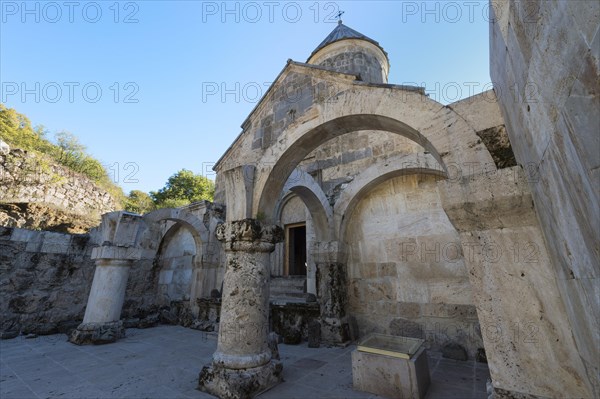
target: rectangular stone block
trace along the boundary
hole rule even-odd
[[[159,284],[169,284],[172,282],[173,278],[173,270],[162,270],[159,274]]]
[[[388,398],[423,399],[430,383],[430,378],[426,352],[423,346],[409,359],[405,359],[396,357],[364,352],[356,350],[352,352],[353,389],[379,395]]]
[[[67,253],[69,249],[71,241],[71,235],[64,234],[51,232],[44,232],[43,238],[43,242],[41,248],[41,252],[46,253]]]
[[[14,228],[12,231],[11,240],[14,241],[32,242],[37,238],[36,242],[40,243],[42,233],[37,231],[30,230],[17,228]]]

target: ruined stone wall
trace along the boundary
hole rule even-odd
[[[96,228],[88,234],[75,235],[52,232],[0,227],[0,333],[2,338],[10,338],[22,333],[51,334],[59,332],[67,332],[77,326],[83,318],[95,270],[95,264],[91,257],[92,248],[98,245],[99,237]],[[123,313],[123,318],[127,319],[136,318],[140,320],[156,318],[156,322],[149,321],[150,324],[160,322],[158,315],[159,308],[158,303],[157,274],[153,265],[153,260],[137,262],[132,268],[129,276]]]
[[[13,149],[7,154],[0,154],[0,203],[39,203],[79,215],[86,215],[94,218],[98,221],[101,214],[115,210],[119,205],[111,195],[84,176],[73,172],[41,156],[18,149]]]
[[[552,262],[561,297],[566,307],[566,314],[558,315],[569,320],[579,353],[587,369],[587,377],[594,390],[594,396],[600,395],[600,384],[598,363],[600,343],[600,330],[598,293],[600,269],[600,158],[599,114],[600,3],[596,1],[565,1],[497,2],[495,9],[497,22],[490,24],[491,71],[511,142],[518,162],[527,173],[535,208]]]
[[[94,216],[73,214],[68,209],[60,208],[56,206],[40,203],[0,203],[0,226],[22,228],[26,228],[32,230],[40,230],[74,234],[84,234],[94,227],[98,226],[98,221]]]
[[[145,240],[142,244],[144,256],[133,263],[130,270],[121,317],[124,321],[126,327],[137,327],[144,328],[153,326],[161,323],[190,325],[193,318],[191,310],[190,298],[192,293],[193,278],[192,274],[194,259],[196,252],[194,241],[186,227],[179,223],[164,220],[160,224],[160,228]]]
[[[69,331],[77,326],[83,318],[95,270],[95,264],[91,257],[92,248],[98,245],[99,236],[95,228],[88,234],[75,235],[52,232],[0,227],[0,338],[10,338],[22,333],[50,334]],[[160,323],[180,323],[181,308],[185,298],[176,295],[184,286],[190,288],[192,278],[186,273],[175,275],[167,285],[165,276],[159,281],[161,266],[157,258],[137,260],[130,270],[123,309],[122,318],[128,321],[127,327],[146,327]],[[162,271],[164,276],[170,269],[169,261],[180,259],[169,252],[163,262],[169,263]],[[161,293],[172,296],[171,300],[165,302]]]
[[[424,338],[432,349],[439,350],[449,343],[459,344],[466,349],[470,358],[474,358],[478,349],[483,347],[476,310],[472,300],[472,292],[462,254],[459,236],[442,209],[436,184],[437,177],[423,175],[410,175],[394,178],[380,184],[361,200],[350,217],[346,239],[348,250],[348,281],[349,313],[357,318],[360,336],[373,332]]]
[[[189,327],[196,318],[202,318],[202,309],[206,309],[199,299],[211,298],[212,291],[216,289],[220,291],[224,273],[224,255],[221,243],[217,241],[214,232],[218,224],[222,222],[223,207],[204,201],[181,208],[157,210],[163,216],[154,222],[147,221],[153,227],[146,231],[140,241],[142,256],[131,268],[123,308],[122,318],[126,320],[129,327],[139,326],[146,327],[159,323],[181,324]],[[182,211],[199,218],[207,229],[207,236],[203,235],[196,241],[190,219],[186,220],[178,219]],[[153,219],[151,213],[143,217]]]
[[[0,333],[3,338],[13,337],[21,333],[51,334],[58,332],[65,332],[77,326],[82,319],[94,273],[94,263],[90,258],[94,237],[89,235],[72,235],[59,233],[0,227]]]

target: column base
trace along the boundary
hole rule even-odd
[[[276,360],[272,360],[264,365],[257,367],[246,369],[229,369],[213,365],[205,366],[199,374],[199,383],[197,389],[208,393],[222,399],[250,399],[267,390],[273,387],[282,381],[282,363]]]
[[[77,329],[73,331],[69,338],[69,342],[79,345],[92,344],[105,344],[114,342],[121,338],[125,338],[125,330],[122,321],[116,321],[118,322],[102,323],[83,323],[78,326]]]
[[[326,344],[345,347],[350,343],[350,339],[349,328],[348,323],[343,320],[339,318],[332,318],[321,317],[321,341]]]

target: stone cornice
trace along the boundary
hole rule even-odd
[[[104,245],[92,249],[91,258],[95,260],[119,260],[128,261],[139,260],[141,257],[141,249],[137,247],[128,247],[109,245]]]

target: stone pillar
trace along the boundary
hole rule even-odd
[[[339,242],[315,242],[312,247],[313,256],[316,266],[316,282],[317,296],[321,310],[321,338],[324,343],[331,344],[346,344],[350,339],[349,327],[346,316],[347,295],[345,252]]]
[[[95,259],[96,267],[83,322],[70,336],[69,341],[76,344],[101,344],[113,342],[126,335],[120,317],[125,295],[129,270],[134,261],[140,259],[141,252],[135,245],[141,217],[127,212],[114,212],[103,215],[102,228],[102,246],[94,248],[92,252],[92,259]]]
[[[220,325],[217,350],[214,354],[212,364],[204,367],[200,373],[198,389],[219,397],[231,399],[251,398],[279,383],[282,378],[282,363],[273,358],[268,342],[269,324],[269,302],[270,252],[274,251],[275,243],[283,239],[282,229],[277,226],[262,226],[256,219],[246,219],[220,225],[217,229],[217,238],[224,243],[226,254],[226,268],[223,287]]]
[[[314,294],[315,296],[317,295],[316,278],[316,272],[317,268],[312,259],[308,259],[307,262],[307,275],[306,277],[307,293]]]
[[[460,234],[461,244],[476,307],[496,398],[519,397],[593,397],[591,387],[586,385],[586,368],[578,354],[568,318],[552,268],[552,263],[537,220],[530,190],[522,169],[518,166],[499,170],[495,173],[467,176],[454,181],[446,180],[438,182],[442,205],[449,219]]]

